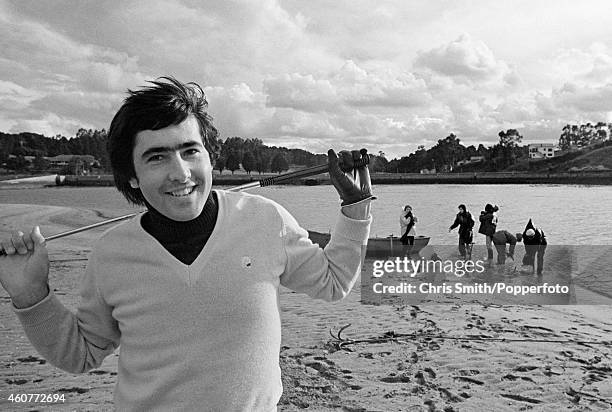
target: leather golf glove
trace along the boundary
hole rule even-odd
[[[339,194],[342,201],[341,206],[351,205],[369,199],[377,199],[372,195],[371,186],[371,182],[368,167],[369,159],[366,148],[359,151],[340,151],[337,156],[333,149],[328,150],[328,163],[330,179],[335,188]]]

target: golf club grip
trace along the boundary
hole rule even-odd
[[[304,169],[298,171],[277,176],[263,179],[259,181],[261,187],[266,187],[283,181],[294,180],[292,179],[302,178],[328,172],[328,165],[325,164]],[[354,169],[367,166],[370,163],[369,156],[364,157],[364,158],[354,161],[352,168],[348,169],[340,168],[344,173],[349,172]]]

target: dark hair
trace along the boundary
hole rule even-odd
[[[182,83],[172,77],[161,77],[153,81],[149,81],[152,85],[143,87],[137,91],[128,90],[128,96],[112,120],[108,134],[108,150],[116,187],[125,196],[128,201],[138,205],[145,205],[145,200],[141,191],[130,186],[130,180],[135,177],[135,173],[133,161],[133,151],[136,135],[142,130],[157,130],[182,123],[190,114],[197,118],[203,143],[211,158],[213,166],[218,155],[220,146],[218,139],[218,132],[212,123],[212,118],[206,111],[208,104],[202,88],[196,83]]]
[[[485,212],[489,213],[494,211],[492,210],[494,210],[492,205],[490,204],[486,204],[485,208]]]
[[[459,209],[463,209],[463,211],[467,211],[466,206],[464,204],[460,204],[458,207]]]

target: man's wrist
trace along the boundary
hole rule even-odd
[[[369,198],[356,203],[350,205],[342,206],[341,209],[342,212],[346,217],[357,220],[367,220],[370,215],[370,209],[371,199]]]
[[[50,291],[48,284],[45,284],[40,287],[32,288],[25,292],[14,296],[11,296],[11,300],[15,308],[20,309],[24,309],[35,305],[40,302],[44,299],[49,295]]]

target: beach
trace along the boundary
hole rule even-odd
[[[357,286],[342,302],[326,303],[283,289],[280,298],[283,331],[280,357],[284,390],[279,406],[280,411],[468,411],[489,410],[508,411],[609,410],[612,406],[612,346],[600,344],[612,340],[612,320],[609,316],[610,306],[537,306],[485,305],[462,303],[438,305],[365,305],[360,302],[361,289]],[[0,341],[0,410],[83,411],[112,410],[112,395],[117,373],[117,353],[108,357],[99,368],[82,375],[68,374],[46,363],[30,345],[13,311],[5,291],[0,293],[0,325],[3,337]],[[50,285],[63,303],[74,310],[77,304],[79,276],[84,270],[87,254],[105,227],[50,241]],[[56,233],[99,221],[101,212],[85,208],[18,204],[2,205],[0,213],[0,235],[5,237],[10,223],[38,221],[48,233]],[[7,400],[10,394],[64,394],[64,403],[12,403]],[[366,261],[363,274],[369,269]]]

